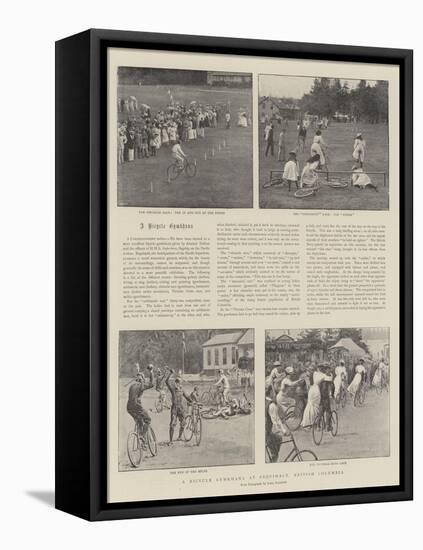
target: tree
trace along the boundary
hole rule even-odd
[[[362,336],[362,330],[358,328],[339,328],[339,338],[350,338],[360,347],[367,353],[370,353],[367,344],[363,341]]]

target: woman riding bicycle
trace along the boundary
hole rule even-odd
[[[178,166],[181,170],[184,168],[184,164],[187,157],[187,156],[182,149],[181,144],[180,146],[181,142],[178,138],[176,142],[172,147],[172,156],[175,160]]]

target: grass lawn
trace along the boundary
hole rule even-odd
[[[384,124],[361,124],[358,128],[351,123],[332,123],[327,130],[322,131],[323,138],[329,146],[329,153],[328,166],[329,170],[350,170],[353,164],[352,149],[354,140],[357,130],[362,132],[367,145],[367,157],[365,161],[365,170],[369,172],[375,171],[386,172],[386,186],[384,187],[383,176],[370,174],[371,180],[378,184],[378,191],[371,189],[362,190],[350,186],[340,189],[334,189],[324,184],[315,195],[304,198],[296,198],[292,188],[290,194],[286,186],[263,188],[263,184],[269,180],[270,170],[284,167],[282,163],[277,161],[279,125],[275,123],[274,135],[275,145],[275,156],[264,157],[266,143],[264,139],[264,126],[260,124],[260,208],[328,209],[349,210],[389,210],[388,145],[388,126]],[[286,153],[296,148],[297,134],[295,121],[290,121],[286,142]],[[309,155],[314,130],[308,129],[305,153],[300,152],[297,156],[301,171]]]
[[[187,104],[191,101],[196,100],[203,104],[230,103],[232,126],[229,130],[225,129],[223,120],[220,121],[217,128],[205,128],[205,139],[200,138],[182,144],[182,148],[197,164],[197,174],[192,180],[183,173],[178,179],[171,183],[167,183],[167,168],[173,161],[169,147],[163,147],[158,151],[157,156],[126,163],[118,166],[118,205],[123,206],[155,207],[222,208],[249,208],[253,206],[253,169],[252,128],[237,128],[237,113],[240,107],[246,107],[251,111],[251,89],[221,89],[184,86],[119,86],[118,96],[135,95],[140,103],[147,103],[154,113],[168,104],[168,91],[170,87],[175,101]],[[119,114],[120,119],[126,118],[126,114]]]

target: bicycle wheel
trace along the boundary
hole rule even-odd
[[[341,397],[341,404],[342,408],[345,408],[347,400],[347,392],[344,390],[342,390]]]
[[[174,163],[168,167],[167,172],[168,181],[173,181],[178,177],[181,172],[180,168]]]
[[[189,442],[192,438],[193,434],[193,420],[191,415],[187,415],[185,422],[184,433],[184,437],[185,441]]]
[[[333,180],[328,182],[328,185],[333,188],[344,188],[348,187],[348,181],[344,180]]]
[[[127,451],[128,457],[130,462],[133,467],[138,467],[142,460],[143,456],[143,450],[142,445],[137,432],[130,432],[128,436],[127,443]]]
[[[148,447],[152,457],[156,456],[158,451],[157,442],[156,438],[155,433],[151,426],[148,427],[147,434],[146,433]]]
[[[159,413],[163,411],[163,399],[161,398],[157,398],[155,402],[155,406],[157,413]]]
[[[334,438],[337,435],[338,431],[338,415],[336,411],[332,411],[331,414],[331,433]]]
[[[313,440],[316,445],[320,445],[321,442],[323,437],[324,425],[324,421],[322,416],[318,415],[315,420],[313,424],[312,430],[312,434]]]
[[[300,462],[307,461],[316,461],[318,460],[317,455],[312,451],[308,450],[304,450],[296,453],[291,460],[292,461],[296,461]]]
[[[286,411],[284,418],[284,422],[290,431],[296,431],[301,424],[302,418],[302,412],[297,405],[291,405]]]
[[[275,178],[275,177],[267,181],[263,184],[263,188],[269,188],[273,186],[282,185],[284,183],[282,178],[280,177]]]
[[[185,168],[185,169],[187,176],[191,178],[195,176],[197,171],[197,168],[195,164],[190,162],[187,162]]]
[[[195,427],[195,432],[194,430],[195,437],[195,441],[197,446],[199,446],[201,442],[202,434],[202,423],[201,418],[202,417],[198,416]]]
[[[297,198],[305,198],[314,195],[316,188],[312,187],[314,188],[301,188],[295,191],[294,196]]]

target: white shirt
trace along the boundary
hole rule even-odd
[[[178,155],[183,157],[184,155],[184,154],[180,145],[177,143],[172,146],[172,152],[174,155]]]
[[[292,160],[289,160],[285,165],[284,167],[283,178],[288,180],[297,181],[299,176],[299,171],[298,166],[296,162]]]

